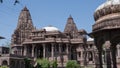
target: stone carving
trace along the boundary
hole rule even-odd
[[[110,14],[115,13],[116,13],[120,12],[120,5],[109,5],[111,6],[104,7],[104,8],[99,10],[94,13],[94,18],[96,22],[100,17]]]
[[[24,38],[29,38],[29,36],[28,36],[32,31],[33,29],[34,31],[34,28],[31,17],[29,10],[25,7],[20,14],[18,21],[18,24],[16,30],[15,30],[13,35],[12,36],[12,44],[20,44],[26,39]]]
[[[75,23],[74,22],[74,21],[71,15],[70,16],[67,21],[67,23],[65,27],[64,32],[65,33],[69,35],[69,37],[73,38],[77,38],[78,34],[78,30]]]

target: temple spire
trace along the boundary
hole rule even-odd
[[[71,15],[70,15],[67,20],[67,23],[65,27],[64,32],[65,33],[71,34],[73,36],[74,35],[73,39],[76,35],[77,37],[78,28],[77,30],[76,24],[75,24],[73,19]]]
[[[20,28],[22,24],[23,25],[24,23],[24,25],[27,24],[29,26],[33,27],[33,25],[30,13],[26,6],[22,9],[22,10],[19,16],[17,28]]]
[[[73,18],[72,17],[70,13],[69,18]]]
[[[21,10],[20,16],[19,14],[18,22],[16,30],[15,30],[13,35],[12,36],[12,43],[15,44],[19,44],[20,45],[25,39],[29,38],[29,36],[32,31],[33,29],[34,31],[34,28],[31,17],[30,13],[26,6]]]
[[[28,11],[27,7],[25,6],[23,9],[23,11]]]

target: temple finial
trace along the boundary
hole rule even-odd
[[[23,9],[23,11],[28,11],[27,7],[25,6]]]
[[[69,18],[72,18],[72,15],[70,13]]]

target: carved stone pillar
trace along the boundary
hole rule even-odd
[[[111,52],[110,48],[111,44],[110,41],[105,41],[105,45],[104,43],[106,51],[105,52],[107,65],[107,68],[111,68]]]
[[[63,58],[64,60],[63,55],[61,50],[62,50],[61,46],[62,48],[62,44],[60,42],[59,47],[59,52],[61,63],[62,68],[63,66]]]
[[[69,44],[66,44],[66,49],[67,59],[66,57],[67,61],[66,59],[67,62],[69,59]]]
[[[117,48],[116,50],[116,45],[112,45],[114,46],[111,46],[112,54],[111,52],[112,56],[113,68],[117,68],[117,64],[116,57],[116,52]]]
[[[59,52],[61,55],[61,44],[59,44]]]
[[[35,48],[35,44],[32,44],[32,57],[34,57],[34,52],[35,54],[34,50]]]
[[[52,43],[52,48],[51,46],[52,50],[51,54],[53,59],[54,61],[54,43]]]
[[[37,47],[39,46],[35,45],[35,49],[33,50],[35,50],[34,57],[37,58]]]
[[[66,44],[66,52],[68,56],[69,53],[69,44]]]
[[[24,56],[26,56],[27,52],[27,47],[28,46],[24,45]]]
[[[102,64],[103,66],[102,59],[102,45],[103,45],[102,41],[100,42],[97,40],[100,38],[96,39],[98,38],[94,38],[94,42],[97,49],[95,49],[94,53],[95,51],[95,63],[96,67],[94,68],[103,68],[103,67]]]
[[[81,52],[81,57],[80,55],[81,59],[80,57],[81,65],[82,66],[84,66],[84,60],[83,56],[84,58],[83,54],[83,50],[79,51]]]
[[[99,63],[100,65],[99,58],[99,54],[98,50],[95,50],[95,56],[94,54],[95,58],[94,57],[95,61],[96,68],[100,68],[100,67]]]
[[[81,60],[83,60],[83,50],[81,50]]]
[[[43,56],[45,59],[46,55],[46,49],[45,44],[41,44],[43,45]]]

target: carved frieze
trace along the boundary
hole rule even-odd
[[[120,5],[110,5],[108,6],[107,6],[102,9],[98,10],[94,13],[94,17],[95,21],[99,19],[101,17],[109,14],[116,13],[120,13]]]
[[[107,20],[93,25],[93,31],[105,29],[109,29],[116,28],[120,28],[120,19],[114,19],[112,20]]]

